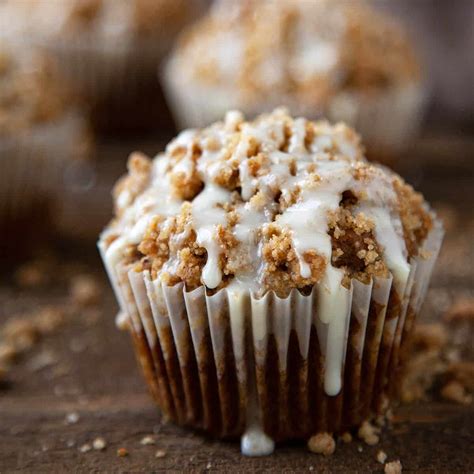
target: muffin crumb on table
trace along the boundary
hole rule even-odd
[[[118,457],[127,457],[129,455],[129,451],[125,448],[123,447],[121,447],[117,449],[117,453],[116,451]]]
[[[379,450],[378,452],[377,450],[376,458],[377,462],[378,462],[381,464],[385,464],[385,463],[387,459],[387,455],[383,450]]]
[[[384,469],[385,474],[401,474],[402,470],[402,465],[400,461],[396,460],[397,461],[392,461],[385,464]]]
[[[325,456],[329,456],[333,454],[335,450],[336,446],[334,439],[332,435],[328,433],[319,433],[313,436],[309,439],[307,444],[310,451],[317,454],[321,454]]]
[[[359,428],[358,433],[358,437],[362,440],[367,444],[371,446],[378,444],[380,439],[379,435],[381,430],[366,420],[362,424]]]

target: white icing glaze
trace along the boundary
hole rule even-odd
[[[263,431],[259,426],[252,426],[247,429],[241,439],[241,451],[244,455],[253,457],[260,456],[266,456],[272,454],[276,443],[267,435]]]
[[[126,246],[140,243],[153,217],[178,215],[183,200],[175,196],[170,179],[170,173],[183,175],[189,179],[196,170],[204,184],[202,191],[192,200],[192,227],[196,233],[196,242],[207,251],[207,261],[202,273],[202,281],[210,289],[218,287],[222,280],[221,251],[216,235],[218,226],[227,227],[225,205],[232,203],[231,192],[216,182],[216,177],[227,167],[238,168],[242,202],[234,204],[239,219],[231,230],[248,262],[235,276],[237,281],[254,283],[253,289],[257,290],[264,267],[260,253],[261,247],[260,232],[268,223],[273,222],[290,233],[294,250],[299,260],[301,277],[311,278],[311,268],[304,255],[311,251],[323,257],[327,265],[322,304],[325,308],[323,321],[328,324],[333,300],[337,296],[342,274],[331,266],[331,240],[328,234],[328,214],[338,209],[342,194],[347,189],[361,196],[358,210],[374,221],[376,237],[385,251],[385,260],[402,288],[409,271],[400,220],[394,209],[396,200],[389,174],[373,166],[369,178],[359,179],[354,178],[354,169],[362,161],[356,139],[341,125],[333,127],[323,122],[316,127],[313,139],[307,144],[307,121],[302,118],[291,121],[282,109],[253,122],[244,122],[240,112],[230,112],[223,123],[216,124],[203,131],[189,130],[183,132],[167,146],[166,154],[160,155],[154,160],[149,184],[144,191],[135,198],[126,187],[116,199],[117,207],[123,211],[118,224],[109,231],[120,235],[106,251],[109,258],[115,262]],[[264,154],[263,172],[254,176],[249,166],[250,152]],[[294,203],[278,214],[274,198],[279,193],[288,201],[296,190],[299,194]],[[185,149],[182,159],[173,161],[172,156],[178,148]],[[285,141],[288,122],[290,129],[287,151],[281,151]],[[230,155],[226,151],[231,139],[238,140]],[[169,271],[178,261],[170,259],[165,268]],[[196,145],[202,152],[197,160],[193,155]],[[259,191],[262,198],[255,202],[252,198]]]
[[[219,260],[220,252],[215,233],[217,226],[226,224],[226,212],[219,206],[229,201],[229,192],[224,189],[213,184],[207,184],[203,191],[194,199],[192,207],[193,224],[196,231],[198,244],[205,248],[207,252],[207,262],[202,273],[202,282],[209,288],[214,289],[220,284],[222,276]]]

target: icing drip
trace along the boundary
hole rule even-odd
[[[217,225],[226,225],[226,213],[221,206],[230,200],[230,193],[221,187],[211,184],[207,184],[203,191],[193,200],[192,209],[193,224],[196,231],[198,244],[205,248],[207,252],[207,261],[202,273],[202,281],[209,289],[214,289],[221,283],[222,275],[219,262],[220,250],[216,237],[216,231]]]
[[[244,455],[253,457],[270,455],[274,452],[275,443],[269,436],[265,434],[261,428],[257,426],[254,426],[247,429],[241,439],[241,451]]]

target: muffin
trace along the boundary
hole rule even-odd
[[[79,110],[72,105],[71,98],[57,73],[54,63],[45,54],[16,47],[5,38],[1,38],[0,55],[0,169],[0,223],[2,230],[2,257],[9,254],[9,242],[14,245],[18,255],[24,246],[18,244],[28,238],[37,243],[45,222],[45,218],[60,194],[66,192],[62,178],[67,167],[83,158],[90,144],[87,122]]]
[[[59,2],[35,0],[6,0],[0,13],[7,21],[7,32],[24,40],[41,46],[56,57],[64,72],[66,77],[92,108],[91,116],[99,129],[139,127],[155,118],[165,120],[170,117],[149,117],[160,103],[162,113],[164,105],[160,89],[157,83],[157,66],[160,59],[169,48],[174,37],[181,28],[195,16],[205,0],[63,0]]]
[[[389,17],[375,11],[365,1],[324,0],[313,2],[301,0],[283,0],[276,2],[261,0],[248,0],[240,3],[218,2],[210,13],[183,34],[164,72],[164,82],[171,107],[179,124],[184,127],[201,127],[220,118],[229,108],[237,108],[250,115],[268,111],[282,103],[294,114],[315,118],[322,116],[349,123],[361,133],[370,156],[385,162],[395,157],[418,129],[425,95],[420,76],[420,65],[403,29]]]
[[[383,413],[396,392],[399,361],[410,335],[406,328],[419,310],[442,238],[441,226],[421,196],[390,170],[366,161],[358,134],[345,125],[292,118],[284,108],[247,122],[239,112],[228,112],[224,120],[204,129],[183,131],[152,160],[136,152],[129,158],[128,173],[114,188],[115,217],[101,235],[98,245],[120,306],[118,324],[131,330],[139,360],[156,401],[168,418],[224,438],[241,436],[244,454],[266,454],[272,450],[274,441],[306,438],[318,432],[336,433],[357,427],[364,421]]]

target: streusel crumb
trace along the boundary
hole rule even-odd
[[[385,464],[384,469],[385,474],[401,474],[402,470],[402,465],[399,459],[395,461],[392,461]]]
[[[333,454],[336,446],[335,441],[332,435],[328,433],[320,433],[313,436],[308,440],[308,449],[312,452],[317,454],[321,454],[325,456],[329,456]]]
[[[373,277],[384,277],[408,264],[411,257],[418,255],[426,237],[433,225],[433,218],[421,196],[394,174],[365,160],[360,140],[356,133],[344,125],[310,121],[291,117],[285,109],[277,109],[252,121],[245,121],[240,113],[229,112],[224,120],[202,130],[186,130],[168,144],[165,151],[153,160],[139,153],[131,154],[128,164],[129,174],[120,180],[114,190],[116,217],[102,236],[102,242],[122,264],[133,265],[136,271],[149,271],[152,279],[159,279],[168,286],[183,282],[189,291],[205,284],[208,290],[217,291],[234,282],[250,286],[259,296],[270,290],[285,298],[294,288],[306,294],[330,274],[348,288],[353,277],[367,284]]]

